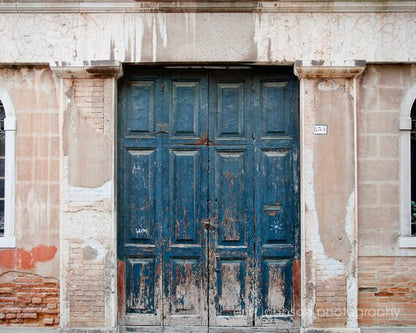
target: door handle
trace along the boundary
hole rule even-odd
[[[213,221],[210,219],[208,219],[203,221],[205,231],[206,230],[211,230],[215,229],[215,225]]]

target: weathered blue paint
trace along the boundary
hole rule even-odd
[[[293,320],[293,261],[298,257],[299,204],[297,83],[293,75],[283,70],[160,70],[146,71],[129,68],[120,84],[118,128],[119,242],[119,258],[125,262],[125,325],[259,326],[277,325]]]

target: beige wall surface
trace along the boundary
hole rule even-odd
[[[59,274],[59,216],[60,212],[59,157],[60,146],[59,141],[59,116],[55,82],[51,70],[47,67],[25,67],[13,68],[0,68],[0,87],[8,93],[16,111],[17,126],[16,145],[15,229],[17,247],[13,249],[0,249],[0,273],[10,270],[21,270],[35,273],[44,276],[57,278]]]
[[[358,215],[359,255],[390,255],[401,254],[398,245],[398,238],[400,234],[400,128],[399,124],[401,103],[406,93],[416,82],[416,65],[368,65],[361,79],[360,88],[358,115],[358,184],[359,206]]]
[[[60,243],[59,239],[60,221],[60,138],[58,101],[55,81],[49,67],[29,66],[0,67],[0,87],[3,97],[8,96],[7,107],[14,108],[16,121],[16,166],[14,214],[14,235],[16,239],[16,248],[0,248],[0,325],[22,325],[51,326],[59,324],[60,270]],[[10,146],[6,138],[6,150]]]

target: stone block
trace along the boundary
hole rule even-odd
[[[375,135],[360,135],[358,139],[358,157],[361,158],[373,158],[377,157],[378,153],[378,137]]]
[[[380,97],[379,102],[379,106],[381,110],[393,110],[398,109],[400,108],[400,104],[403,97],[403,90],[400,88],[380,88],[379,91],[379,95]]]
[[[380,203],[383,204],[392,204],[399,205],[400,201],[400,196],[399,191],[400,189],[398,184],[381,184],[380,187]]]
[[[383,135],[378,138],[379,142],[379,154],[380,158],[399,158],[400,147],[399,142],[399,135]]]
[[[377,190],[378,188],[376,184],[359,184],[358,189],[358,202],[359,206],[366,205],[375,205],[379,202],[378,196],[378,192]]]
[[[359,160],[358,170],[359,182],[366,181],[399,181],[399,160]]]
[[[392,134],[399,134],[399,112],[369,112],[367,113],[362,113],[359,118],[358,123],[359,130],[359,134],[383,134],[387,133]],[[398,109],[398,106],[395,107]]]

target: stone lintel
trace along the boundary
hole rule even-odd
[[[122,65],[120,61],[106,60],[101,60],[97,61],[93,61],[71,62],[55,62],[50,64],[51,69],[58,78],[67,79],[111,78],[119,79],[123,74]]]
[[[286,13],[290,12],[311,13],[349,13],[376,12],[380,13],[403,12],[407,13],[416,11],[413,0],[366,1],[326,0],[315,1],[295,0],[285,0],[275,1],[271,0],[257,1],[252,0],[246,1],[239,0],[231,1],[222,0],[216,1],[203,0],[199,1],[189,0],[182,0],[173,2],[168,0],[157,1],[147,1],[137,0],[133,1],[123,0],[116,1],[112,0],[103,1],[99,2],[90,0],[88,1],[62,1],[40,0],[36,1],[32,0],[9,0],[0,4],[0,13],[7,13],[108,13],[164,12],[239,12]]]
[[[304,78],[350,78],[359,76],[364,71],[366,64],[365,60],[334,61],[314,60],[296,60],[294,67],[294,72],[296,76],[301,79]]]

